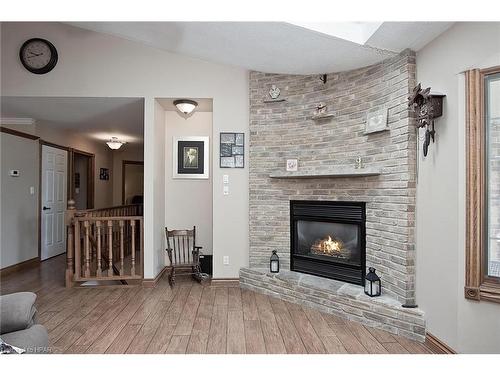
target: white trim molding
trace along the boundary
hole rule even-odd
[[[36,124],[36,120],[32,118],[2,118],[4,117],[0,118],[0,124],[3,125],[34,125]]]

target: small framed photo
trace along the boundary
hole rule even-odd
[[[235,133],[220,133],[220,143],[223,144],[235,144]]]
[[[209,137],[185,136],[187,137],[173,137],[173,178],[178,179],[209,179]]]
[[[232,155],[231,157],[221,157],[220,160],[220,167],[223,168],[235,168],[236,164],[235,163],[235,159]]]
[[[387,130],[389,129],[387,125],[388,110],[386,107],[385,109],[373,111],[369,111],[367,114],[367,118],[365,128],[365,134],[369,134]]]
[[[99,177],[100,180],[109,180],[109,169],[107,168],[100,168],[100,172]]]
[[[286,171],[292,172],[297,171],[298,171],[298,160],[296,159],[287,159],[286,162]]]
[[[244,168],[244,133],[220,133],[220,168]]]

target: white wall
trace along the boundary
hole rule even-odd
[[[39,144],[37,140],[32,140],[0,132],[1,159],[0,192],[0,209],[1,215],[0,220],[0,269],[31,259],[38,257],[38,181],[39,177],[38,168],[33,168],[33,161],[38,160],[39,150]],[[8,172],[13,169],[19,170],[19,177],[10,177]],[[33,195],[30,191],[30,187],[35,188]]]
[[[212,219],[213,212],[212,207],[212,171],[210,171],[209,179],[173,179],[173,136],[210,136],[210,150],[213,146],[212,127],[212,112],[196,112],[186,120],[174,111],[166,111],[166,151],[165,160],[166,188],[165,192],[166,200],[166,224],[169,229],[189,229],[196,225],[197,245],[203,247],[203,254],[212,254],[212,234],[213,230]]]
[[[417,53],[417,77],[424,87],[431,86],[432,90],[446,94],[444,102],[444,115],[436,121],[436,143],[431,144],[428,156],[423,158],[420,141],[417,194],[417,266],[417,302],[426,313],[428,331],[435,335],[456,350],[465,353],[500,353],[500,305],[484,301],[478,303],[464,299],[465,265],[465,90],[463,71],[472,68],[482,68],[500,65],[500,23],[458,23]]]
[[[164,209],[159,206],[164,198],[164,160],[158,159],[164,156],[165,137],[160,126],[155,126],[155,97],[190,97],[213,98],[214,102],[213,114],[214,134],[224,131],[246,132],[248,137],[248,72],[244,69],[206,62],[169,53],[126,40],[57,23],[1,23],[1,90],[3,95],[37,96],[138,97],[145,98],[145,215],[145,278],[152,278],[162,269],[164,256],[164,234],[165,218]],[[248,168],[237,170],[221,171],[218,166],[218,159],[214,157],[212,170],[214,174],[213,207],[213,217],[214,277],[237,277],[239,268],[248,264]],[[35,35],[49,40],[58,48],[59,60],[54,70],[47,74],[38,76],[27,72],[19,61],[19,49],[23,42]],[[231,195],[222,196],[222,174],[229,174],[231,185]],[[222,258],[225,254],[231,257],[230,266],[222,266]],[[213,156],[219,153],[218,142],[213,149]]]

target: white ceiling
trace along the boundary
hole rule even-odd
[[[379,62],[407,48],[418,50],[451,26],[452,22],[415,22],[349,23],[295,24],[280,22],[71,22],[75,26],[121,37],[157,48],[209,61],[242,67],[247,69],[273,73],[308,74],[330,73],[358,68]]]
[[[57,129],[68,130],[96,139],[105,140],[116,135],[121,140],[132,143],[142,142],[143,136],[144,102],[142,98],[115,98],[81,97],[6,97],[2,96],[0,104],[0,118],[33,118],[37,124],[46,125]]]

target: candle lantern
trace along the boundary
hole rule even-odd
[[[279,271],[279,257],[276,250],[273,250],[270,259],[270,272],[273,273],[278,273]]]
[[[375,268],[371,267],[369,267],[369,271],[365,277],[365,288],[364,290],[366,295],[373,297],[380,296],[381,294],[381,281],[379,277],[375,272]]]

